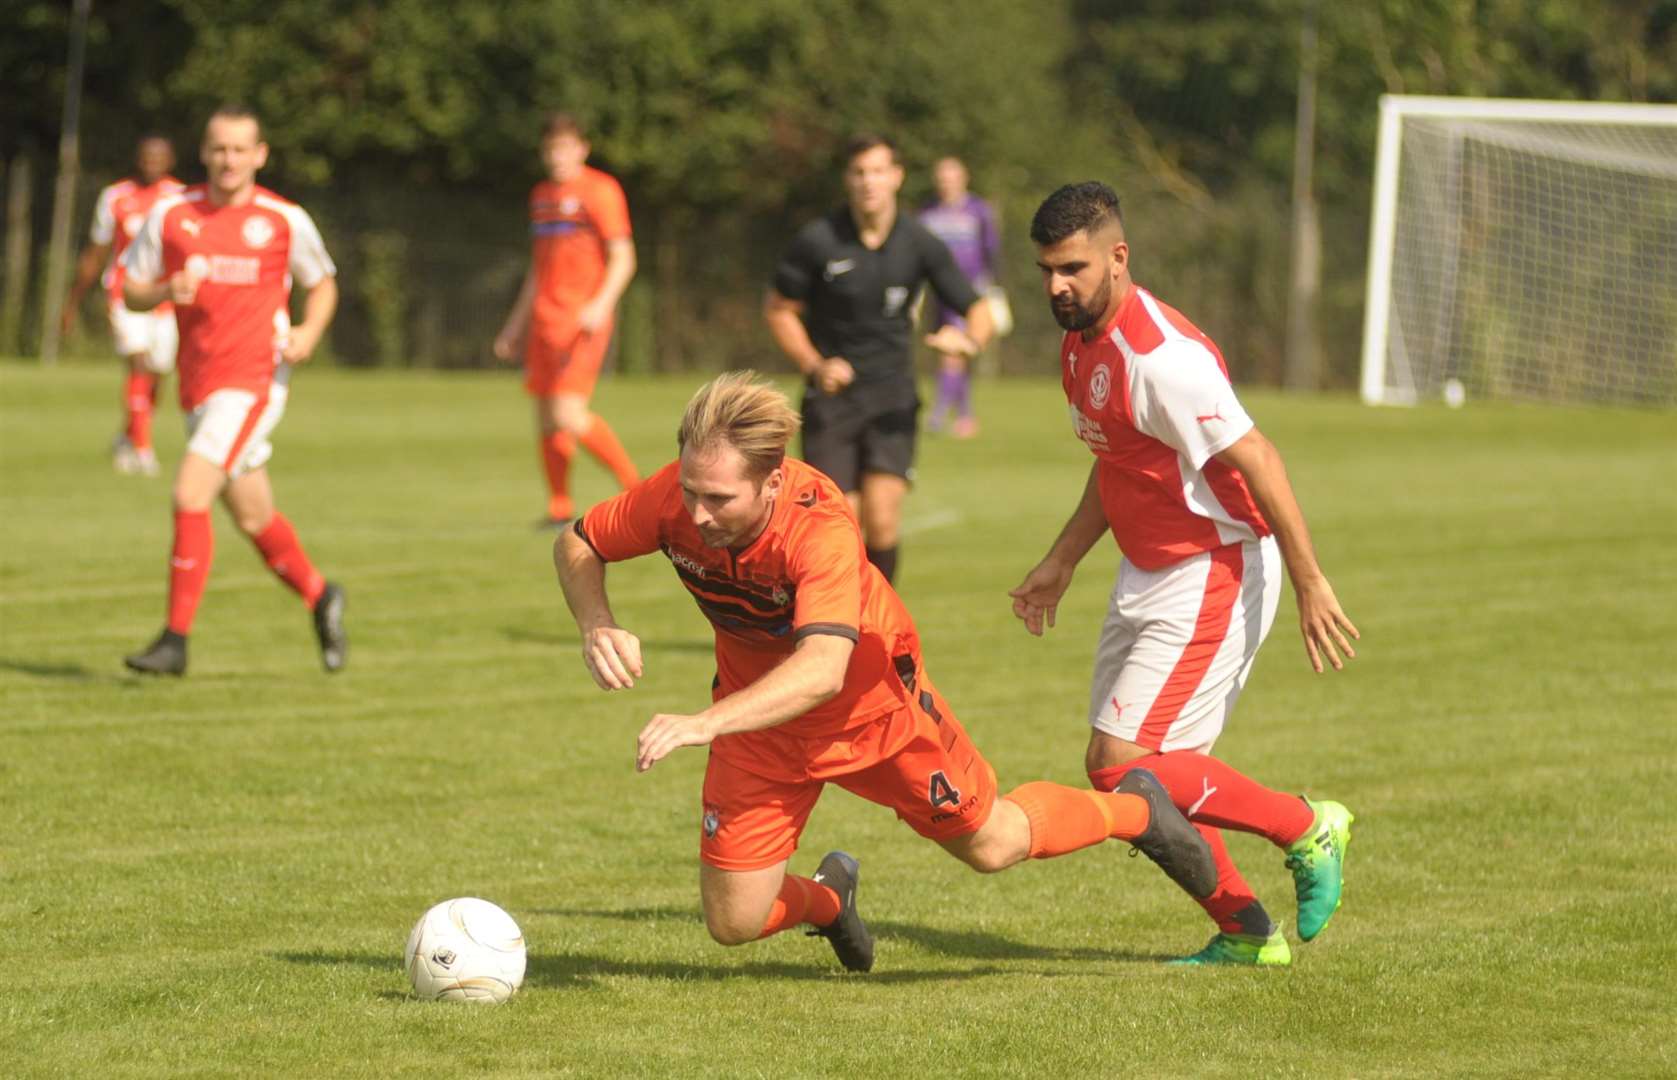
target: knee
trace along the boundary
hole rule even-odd
[[[1018,860],[1014,853],[1004,851],[995,845],[981,845],[959,855],[962,861],[973,870],[981,874],[992,874],[1000,872],[1014,865]]]
[[[761,931],[761,924],[755,927],[747,926],[737,918],[729,918],[719,914],[706,911],[705,916],[706,929],[713,941],[723,946],[729,947],[741,945],[756,940]]]
[[[245,511],[233,510],[233,516],[237,527],[246,535],[253,538],[265,531],[273,519],[272,511]]]

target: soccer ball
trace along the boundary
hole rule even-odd
[[[526,968],[526,946],[519,927],[509,914],[496,905],[478,898],[457,898],[435,905],[420,918],[407,939],[404,962],[415,994],[422,999],[468,1001],[492,1004],[505,1001],[520,988]]]

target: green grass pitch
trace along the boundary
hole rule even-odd
[[[824,942],[793,934],[734,950],[711,944],[696,913],[699,753],[685,750],[644,776],[632,772],[634,734],[652,712],[701,707],[711,677],[708,628],[660,559],[612,568],[617,615],[646,642],[647,676],[632,694],[605,696],[587,679],[551,568],[528,408],[512,377],[300,373],[272,468],[279,499],[318,565],[349,588],[350,668],[338,678],[320,673],[306,614],[217,510],[217,552],[184,681],[141,681],[119,664],[160,625],[169,530],[168,481],[114,476],[104,456],[121,389],[115,366],[49,372],[11,362],[0,369],[0,927],[2,1072],[9,1076],[1056,1076],[1668,1076],[1677,1071],[1673,969],[1677,956],[1677,422],[1670,413],[1493,406],[1370,411],[1347,400],[1248,395],[1248,408],[1284,452],[1326,568],[1363,636],[1361,659],[1341,675],[1309,673],[1289,598],[1218,752],[1272,786],[1342,799],[1358,814],[1342,912],[1286,971],[1179,970],[1160,962],[1203,945],[1210,925],[1153,867],[1116,845],[982,879],[872,806],[831,790],[815,812],[795,869],[840,846],[863,860],[862,909],[881,939],[873,975],[844,976]],[[1050,637],[1034,641],[1017,628],[1005,596],[1062,525],[1089,467],[1053,383],[982,383],[979,441],[925,440],[900,586],[924,633],[928,666],[1008,786],[1036,777],[1080,784],[1086,678],[1116,554],[1104,544],[1085,563]],[[531,947],[525,990],[504,1008],[461,1007],[412,1001],[398,959],[408,927],[432,903],[455,894],[490,897],[519,918]],[[605,383],[596,401],[645,468],[665,462],[692,378]],[[1292,920],[1291,883],[1274,848],[1238,835],[1230,847],[1275,915]],[[181,453],[173,402],[156,425],[166,464]],[[603,471],[582,463],[582,501],[610,493]]]

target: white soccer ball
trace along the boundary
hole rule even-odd
[[[1448,407],[1453,409],[1460,408],[1466,403],[1466,392],[1464,384],[1458,379],[1450,378],[1443,383],[1443,400]]]
[[[412,929],[406,944],[405,965],[415,994],[422,999],[468,1001],[492,1004],[505,1001],[519,989],[526,970],[526,947],[520,928],[508,913],[493,903],[477,898],[456,898],[438,904],[425,913]]]

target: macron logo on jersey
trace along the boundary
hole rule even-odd
[[[850,258],[830,260],[826,263],[824,270],[824,279],[830,282],[842,275],[851,271],[856,266],[856,261]]]

